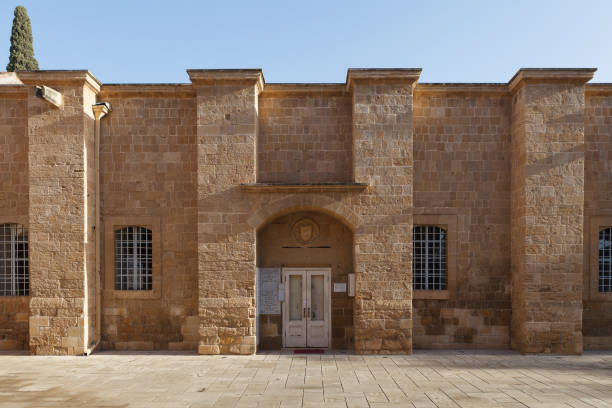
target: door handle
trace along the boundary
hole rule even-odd
[[[303,318],[306,318],[306,307],[304,307],[303,310]]]

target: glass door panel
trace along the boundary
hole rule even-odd
[[[302,275],[290,275],[289,280],[289,303],[290,315],[289,317],[291,321],[302,320],[303,316],[302,282]]]
[[[284,341],[283,343],[285,347],[305,347],[307,342],[307,331],[306,324],[307,290],[306,273],[304,270],[295,268],[288,268],[283,270],[283,280],[285,287],[285,299],[282,310],[283,318],[283,329]]]
[[[314,321],[320,321],[325,319],[324,310],[325,312],[325,302],[324,279],[324,275],[311,275],[311,291],[310,314],[310,319]]]
[[[308,288],[307,298],[308,310],[308,317],[306,330],[307,336],[307,347],[329,347],[330,317],[330,282],[328,270],[307,270]]]

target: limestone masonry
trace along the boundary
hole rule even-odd
[[[261,69],[189,70],[190,84],[101,84],[89,71],[39,71],[0,74],[0,349],[28,349],[36,355],[83,355],[99,349],[136,350],[196,350],[202,354],[247,354],[285,347],[346,349],[362,354],[411,353],[414,348],[516,349],[521,352],[579,354],[588,349],[612,349],[612,84],[589,84],[595,69],[521,69],[507,84],[419,83],[420,69],[349,69],[345,84],[266,84]]]

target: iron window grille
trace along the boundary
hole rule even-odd
[[[600,230],[599,235],[599,292],[612,292],[612,227],[611,227]]]
[[[115,231],[115,290],[130,291],[141,291],[152,290],[152,231],[144,227],[132,226],[128,226]]]
[[[25,226],[18,224],[0,224],[0,296],[29,296],[29,291],[28,231]]]
[[[447,257],[446,238],[447,234],[444,229],[436,226],[415,226],[413,229],[413,288],[416,290],[447,290]]]

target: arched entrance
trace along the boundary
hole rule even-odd
[[[279,349],[283,347],[315,347],[341,349],[354,349],[353,319],[353,297],[349,296],[349,274],[354,273],[353,256],[353,232],[349,227],[330,215],[314,211],[298,211],[277,217],[260,228],[257,234],[257,322],[258,350]]]

